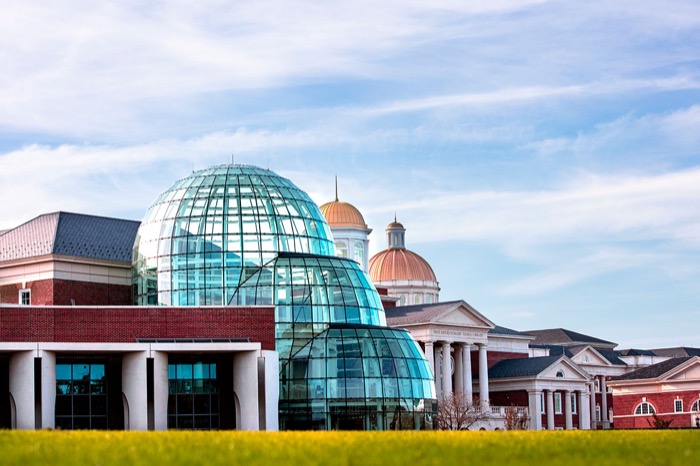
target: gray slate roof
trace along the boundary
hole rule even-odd
[[[392,308],[386,308],[385,313],[388,326],[395,327],[405,325],[427,323],[461,302],[462,301],[449,301],[430,304],[413,305],[409,306],[403,306]]]
[[[656,356],[657,354],[653,351],[651,350],[637,349],[630,348],[630,349],[619,350],[618,353],[622,356]]]
[[[131,262],[132,249],[140,223],[135,221],[64,212],[56,212],[39,216],[23,224],[0,235],[0,262],[20,259],[24,259],[52,254],[114,261]]]
[[[490,335],[506,335],[511,336],[532,337],[531,335],[524,333],[508,328],[497,325],[494,328],[489,330],[488,333]]]
[[[524,377],[530,377],[535,376],[545,370],[562,357],[561,355],[555,355],[553,356],[513,359],[502,360],[490,368],[488,372],[490,379],[501,378]]]
[[[627,380],[650,379],[654,379],[666,373],[691,359],[691,357],[681,357],[677,358],[674,358],[652,365],[628,373],[614,378],[612,380]]]
[[[590,344],[591,346],[602,345],[611,345],[615,347],[616,343],[604,340],[562,328],[557,328],[553,329],[529,330],[524,332],[537,338],[532,342],[535,344],[550,345],[548,344],[569,346],[573,344]]]
[[[655,355],[660,356],[673,357],[673,358],[693,356],[700,356],[700,348],[686,347],[673,347],[669,348],[665,348],[655,349],[652,350]]]

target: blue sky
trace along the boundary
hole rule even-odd
[[[522,330],[561,326],[620,343],[620,347],[700,346],[700,4],[694,1],[412,1],[382,2],[179,2],[63,2],[54,7],[38,1],[18,1],[3,8],[0,33],[0,229],[13,227],[42,213],[62,210],[139,219],[159,193],[193,169],[234,160],[267,167],[289,178],[321,204],[333,198],[333,176],[339,175],[340,198],[360,208],[372,228],[371,247],[374,253],[385,246],[384,229],[395,213],[407,229],[407,246],[427,258],[439,276],[442,300],[464,299],[498,324]]]

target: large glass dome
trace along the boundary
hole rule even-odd
[[[379,295],[368,276],[354,261],[336,257],[330,229],[316,204],[290,181],[266,170],[251,166],[223,165],[194,172],[163,193],[150,208],[139,230],[134,246],[132,267],[135,302],[140,305],[275,305],[276,348],[280,359],[280,426],[290,429],[351,429],[431,428],[435,405],[435,392],[431,368],[407,330],[386,328],[386,319]]]
[[[135,242],[133,261],[135,302],[140,305],[154,304],[177,305],[224,305],[230,300],[237,286],[282,251],[326,255],[334,255],[334,247],[330,230],[317,206],[307,194],[288,180],[270,171],[253,166],[233,165],[221,165],[194,172],[189,176],[180,180],[159,196],[149,209],[141,225]]]

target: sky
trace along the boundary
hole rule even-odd
[[[586,2],[524,0],[303,2],[286,0],[253,2],[191,1],[112,2],[0,0],[0,230],[11,228],[44,213],[60,210],[140,220],[160,192],[195,169],[231,162],[260,165],[290,179],[320,205],[333,199],[336,174],[340,199],[358,207],[371,229],[371,253],[385,248],[385,227],[395,216],[405,225],[407,246],[427,259],[439,278],[442,301],[463,299],[498,325],[521,330],[562,327],[636,348],[700,345],[700,3],[694,0]]]

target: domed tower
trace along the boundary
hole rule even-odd
[[[436,405],[434,381],[430,366],[416,342],[406,330],[388,328],[380,298],[368,275],[352,259],[336,257],[330,229],[318,207],[307,194],[290,181],[268,170],[246,165],[221,165],[197,171],[178,181],[156,199],[143,219],[135,241],[132,260],[132,280],[136,305],[215,306],[275,306],[276,348],[280,358],[280,429],[351,429],[383,430],[393,428],[430,428]]]
[[[324,204],[320,206],[320,210],[327,222],[331,230],[335,243],[336,256],[350,258],[359,264],[363,271],[368,272],[368,249],[369,241],[368,236],[372,230],[368,228],[362,215],[358,209],[349,203],[338,200],[338,191],[337,178],[336,176],[335,193],[335,200]]]
[[[387,239],[387,248],[373,256],[369,262],[369,275],[376,286],[387,288],[389,296],[399,298],[399,306],[438,302],[439,298],[439,286],[434,271],[426,260],[418,254],[405,247],[405,236],[406,228],[395,219],[386,228]]]

